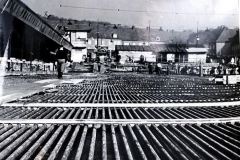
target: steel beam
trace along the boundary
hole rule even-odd
[[[1,12],[7,12],[18,19],[22,21],[26,24],[33,28],[37,31],[41,33],[54,41],[60,45],[63,45],[65,49],[71,50],[73,46],[72,45],[69,41],[68,41],[58,32],[46,22],[38,15],[34,12],[27,6],[22,2],[19,0],[0,0],[0,6]]]

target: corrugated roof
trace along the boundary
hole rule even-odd
[[[152,51],[150,47],[151,46],[144,46],[130,45],[116,45],[115,48],[117,51]]]
[[[91,30],[92,29],[88,26],[84,25],[69,25],[66,27],[66,31],[71,31],[86,32],[90,32]]]
[[[125,27],[120,27],[116,29],[115,29],[111,26],[106,26],[102,27],[99,27],[98,31],[99,33],[99,37],[104,38],[110,39],[112,38],[112,34],[115,33],[118,35],[118,39],[120,39],[124,41],[149,41],[149,32],[147,29],[137,28],[133,29]],[[159,41],[168,43],[173,42],[187,42],[187,41],[189,37],[192,32],[183,32],[173,31],[174,32],[167,31],[161,31],[157,29],[151,29],[150,36],[150,41],[157,41],[157,39],[161,39]],[[96,26],[92,26],[91,29],[92,29],[88,36],[89,38],[92,37],[96,38],[97,36],[97,30]]]
[[[117,45],[115,49],[118,51],[151,51],[155,53],[188,53],[203,52],[207,52],[207,48],[201,48],[191,47],[189,48],[185,45],[179,45],[163,44],[160,44],[156,45],[145,46],[129,45]]]
[[[157,44],[159,45],[151,45],[151,48],[153,52],[158,53],[158,52],[165,53],[185,53],[187,52],[186,48],[188,47],[184,45],[174,45],[166,44],[168,45],[164,44],[159,44],[161,45]]]
[[[197,53],[201,52],[204,52],[205,54],[208,50],[208,48],[199,48],[193,47],[195,48],[190,48],[186,49],[188,53],[189,52],[196,52],[194,53],[199,52]]]

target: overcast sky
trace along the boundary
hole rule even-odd
[[[57,15],[57,16],[81,20],[85,19],[88,20],[92,20],[107,21],[114,24],[133,25],[141,27],[147,27],[150,22],[151,28],[159,28],[160,25],[165,29],[185,30],[189,29],[196,30],[198,21],[200,29],[212,28],[221,25],[225,25],[231,28],[239,26],[239,7],[238,0],[21,0],[36,12],[42,15],[47,11],[50,14]],[[60,5],[65,6],[71,6],[69,7],[60,7]],[[101,10],[106,9],[108,10]]]

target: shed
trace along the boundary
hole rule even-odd
[[[120,63],[123,63],[131,61],[136,62],[140,60],[140,56],[143,56],[145,61],[148,62],[156,62],[156,54],[154,54],[150,46],[146,46],[130,45],[116,45],[115,49],[117,53],[121,56]]]

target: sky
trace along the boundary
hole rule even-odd
[[[159,28],[160,26],[164,29],[187,30],[196,30],[198,25],[198,29],[214,28],[221,25],[224,25],[230,28],[234,28],[239,26],[239,0],[21,0],[26,4],[34,11],[42,15],[46,13],[62,17],[80,20],[84,20],[105,21],[110,23],[140,27],[144,28],[150,25],[153,28]]]

